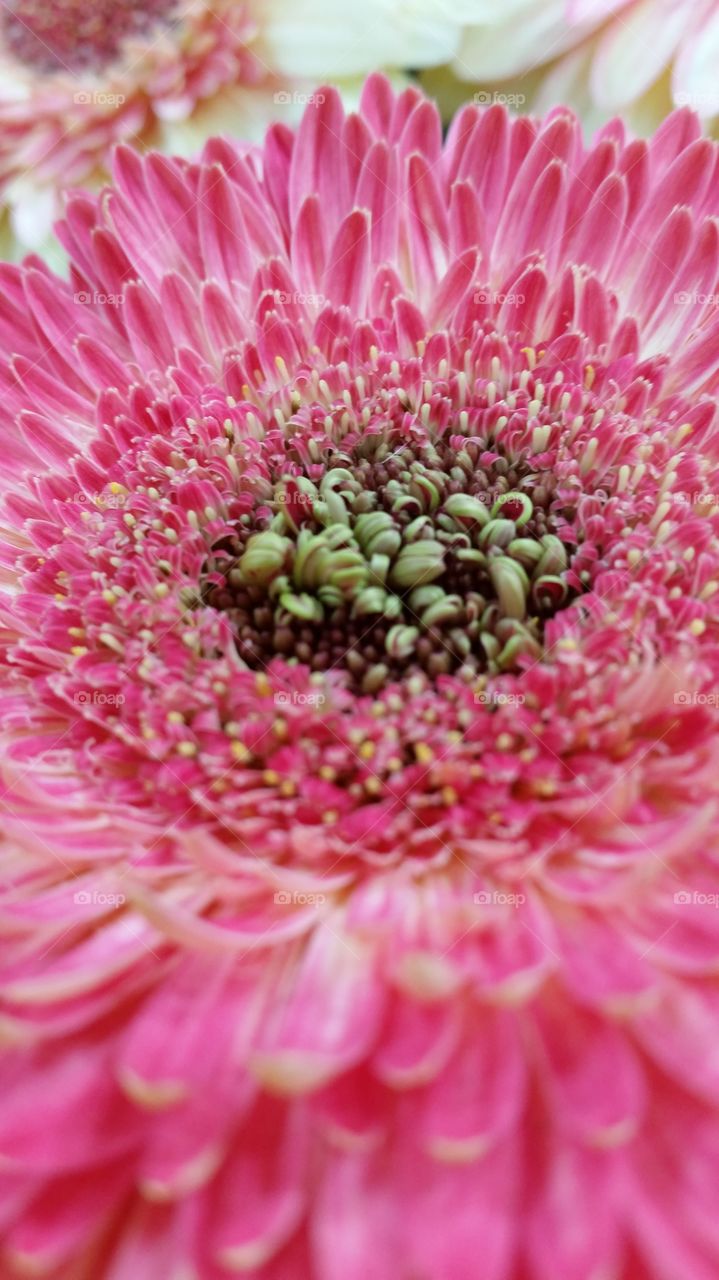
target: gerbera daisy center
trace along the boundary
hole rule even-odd
[[[176,0],[94,0],[90,5],[84,0],[15,0],[9,7],[3,6],[2,31],[5,42],[14,56],[25,65],[37,71],[101,71],[118,57],[123,42],[133,35],[144,35],[160,20],[169,18],[176,7]]]
[[[535,473],[525,460],[513,461],[478,439],[415,437],[400,442],[384,435],[367,436],[353,450],[331,456],[321,475],[276,473],[271,477],[272,495],[238,522],[235,535],[217,543],[205,568],[202,601],[229,614],[240,655],[250,667],[264,667],[275,655],[308,665],[315,672],[345,669],[353,686],[373,694],[387,682],[420,670],[434,677],[462,669],[465,674],[513,669],[521,655],[541,656],[544,622],[577,593],[568,580],[575,538],[568,513],[557,503],[553,476]]]

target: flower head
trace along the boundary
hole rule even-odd
[[[349,117],[331,89],[316,94],[296,135],[277,125],[257,153],[213,140],[197,164],[118,151],[114,186],[99,198],[75,194],[60,234],[73,266],[69,284],[38,262],[3,268],[4,680],[3,1027],[9,1039],[0,1109],[0,1151],[7,1160],[5,1271],[116,1280],[135,1274],[317,1278],[360,1276],[471,1280],[479,1257],[488,1280],[713,1276],[719,1257],[712,1192],[717,1172],[717,805],[718,369],[716,149],[688,111],[676,113],[649,143],[628,142],[616,121],[588,149],[571,114],[511,120],[502,108],[463,110],[443,144],[437,111],[413,88],[398,97],[376,76]]]

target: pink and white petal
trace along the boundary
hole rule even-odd
[[[382,990],[362,943],[354,937],[344,937],[342,920],[334,916],[315,929],[302,953],[289,957],[284,973],[277,974],[273,1003],[266,1011],[250,1060],[250,1069],[267,1088],[282,1094],[304,1093],[325,1083],[362,1060],[374,1043],[385,1010]]]
[[[422,1103],[419,1121],[419,1140],[428,1153],[441,1161],[462,1163],[477,1159],[510,1132],[520,1119],[525,1099],[526,1070],[516,1015],[501,1011],[483,1010],[479,1019],[470,1018],[464,1041],[443,1070],[441,1078],[428,1089]]]

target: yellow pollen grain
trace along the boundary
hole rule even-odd
[[[251,753],[244,743],[235,739],[230,746],[231,755],[239,762],[245,762],[249,757]]]
[[[391,756],[387,762],[387,770],[393,773],[402,769],[402,762],[400,758],[396,756]]]
[[[155,595],[160,598],[166,598],[169,594],[169,586],[165,583],[159,583],[155,585],[154,590]]]
[[[120,654],[124,654],[124,648],[121,641],[117,637],[110,633],[105,632],[101,632],[98,637],[102,643],[109,648]]]
[[[496,746],[499,751],[510,751],[514,742],[513,736],[507,733],[501,733],[496,740]]]
[[[115,481],[111,482],[109,487],[111,492],[115,495],[127,495],[129,491],[126,487],[119,483]]]
[[[441,794],[444,805],[450,806],[456,804],[458,800],[458,794],[454,788],[450,786],[446,786],[442,788]]]
[[[319,775],[323,780],[330,781],[334,781],[337,776],[337,772],[335,768],[329,765],[322,765],[319,770]]]
[[[72,647],[70,651],[72,656],[79,657],[86,655],[89,651],[86,646],[77,645]]]
[[[123,514],[123,520],[126,525],[130,528],[135,526],[136,520],[134,516],[131,513],[127,512]]]
[[[197,753],[197,746],[195,743],[188,741],[183,741],[178,744],[177,751],[181,756],[189,758],[195,756]]]
[[[267,697],[271,695],[272,691],[272,687],[266,673],[258,673],[255,678],[255,684],[257,693],[263,697]]]
[[[551,779],[535,779],[532,784],[532,790],[538,795],[546,797],[550,797],[556,794],[556,783]]]
[[[277,786],[281,781],[280,775],[276,771],[268,769],[263,772],[262,777],[265,784],[269,786]]]
[[[185,718],[182,712],[178,711],[170,711],[167,715],[167,721],[172,724],[185,724]]]
[[[86,633],[84,628],[80,627],[68,627],[68,633],[72,638],[80,639],[84,637]]]
[[[706,631],[706,625],[702,619],[696,618],[691,623],[689,627],[690,633],[695,636],[700,636]]]
[[[595,381],[596,371],[592,365],[588,365],[585,371],[584,382],[585,388],[591,389]]]
[[[362,743],[359,749],[359,755],[364,760],[368,760],[372,759],[376,751],[376,747],[374,742],[367,740]]]
[[[435,758],[434,753],[427,743],[421,742],[414,745],[415,755],[418,763],[423,764],[431,764]]]
[[[376,795],[380,793],[382,789],[382,785],[381,780],[374,776],[370,776],[364,780],[364,788],[367,793],[372,795]]]
[[[280,794],[286,797],[291,797],[295,795],[297,790],[296,785],[292,780],[286,779],[281,784],[279,790],[280,790]]]
[[[287,736],[288,730],[287,722],[284,719],[280,718],[273,724],[273,732],[277,737],[282,738]]]
[[[338,820],[339,814],[337,810],[327,810],[323,815],[322,821],[326,824],[330,824],[334,823]]]

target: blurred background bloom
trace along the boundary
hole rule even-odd
[[[471,0],[366,0],[337,4],[330,0],[267,0],[262,12],[263,46],[268,61],[286,75],[302,75],[319,80],[363,75],[379,67],[425,68],[451,63],[458,57],[465,27],[478,20],[478,12],[486,7]]]
[[[123,0],[92,0],[14,0],[0,9],[0,191],[6,207],[0,247],[4,257],[47,246],[51,223],[59,211],[59,189],[78,185],[95,186],[106,177],[109,152],[119,140],[186,156],[196,151],[210,134],[225,132],[247,139],[259,139],[270,120],[300,114],[304,101],[294,81],[276,79],[258,47],[262,6],[239,0]]]
[[[439,97],[446,118],[468,97],[467,81],[478,85],[480,105],[497,100],[517,109],[542,112],[560,103],[573,106],[591,130],[620,112],[633,130],[648,135],[675,105],[689,105],[708,123],[719,114],[719,8],[713,0],[508,0],[500,5],[493,0],[478,0],[463,7],[470,12],[451,66],[425,75],[426,87]],[[438,0],[437,11],[445,6]]]

